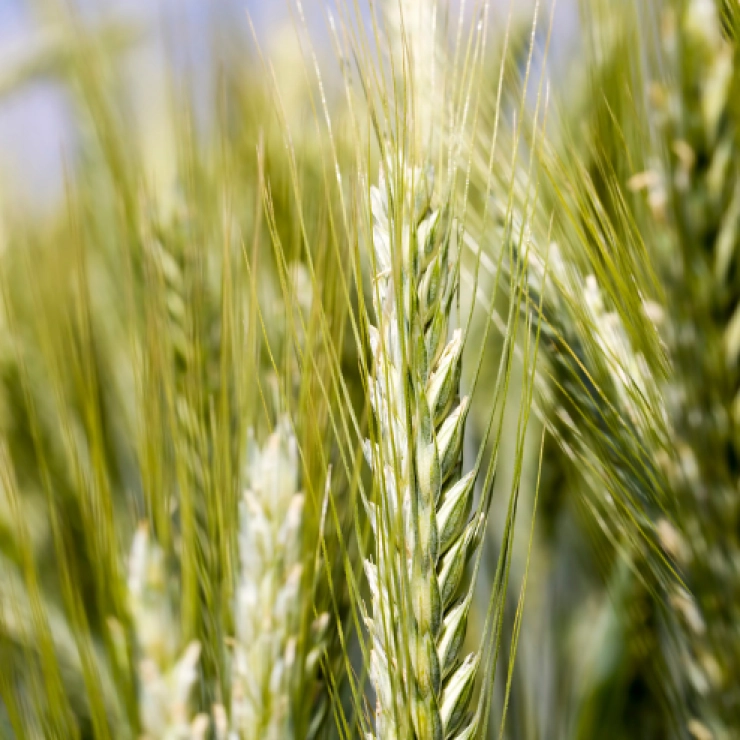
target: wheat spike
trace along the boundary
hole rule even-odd
[[[740,171],[737,160],[740,131],[737,103],[740,92],[740,68],[737,64],[738,11],[726,3],[727,21],[736,28],[723,31],[720,4],[707,0],[688,0],[669,5],[662,27],[662,50],[672,76],[653,90],[653,112],[669,153],[658,173],[656,189],[664,195],[652,212],[658,232],[670,248],[657,254],[670,302],[663,333],[674,371],[665,392],[676,454],[664,467],[676,501],[676,528],[664,526],[660,533],[664,549],[678,564],[690,593],[677,587],[670,602],[683,623],[688,646],[683,664],[687,693],[685,701],[694,715],[687,723],[693,737],[733,738],[740,723],[740,637],[738,633],[740,580],[737,571],[740,554],[737,538],[738,504],[738,414],[740,390],[737,362],[739,346],[737,258],[740,241]]]
[[[305,495],[300,491],[300,463],[296,438],[287,420],[283,418],[262,449],[250,444],[246,485],[240,507],[239,552],[241,569],[235,610],[237,631],[233,658],[232,727],[229,737],[235,740],[282,740],[314,737],[312,728],[306,729],[305,713],[310,716],[318,666],[329,615],[321,614],[310,626],[308,639],[301,632],[312,604],[310,589],[305,588],[303,535]]]
[[[196,682],[200,645],[194,640],[182,650],[177,629],[172,629],[177,623],[170,600],[164,552],[152,542],[146,524],[141,524],[134,537],[129,562],[128,592],[137,659],[137,673],[139,688],[139,713],[143,740],[203,740],[209,727],[209,721],[206,715],[192,715],[189,706],[190,693]]]
[[[432,174],[405,168],[401,184],[391,177],[372,190],[373,242],[375,257],[374,304],[379,327],[370,329],[374,368],[370,391],[377,427],[379,445],[366,444],[366,455],[382,492],[379,504],[367,504],[376,540],[375,559],[365,562],[372,595],[372,617],[366,618],[372,639],[370,674],[377,694],[376,733],[378,738],[462,738],[473,732],[475,721],[468,716],[467,709],[479,659],[471,654],[460,664],[458,655],[465,632],[469,601],[453,602],[466,564],[479,534],[479,518],[468,520],[476,473],[461,474],[461,442],[470,399],[458,397],[463,336],[458,328],[447,341],[450,315],[458,287],[455,229],[447,208],[431,208]]]
[[[205,712],[224,699],[225,658],[222,609],[224,589],[227,579],[222,551],[227,536],[218,517],[215,496],[208,404],[213,394],[208,375],[208,361],[218,352],[206,344],[211,312],[204,309],[205,317],[198,315],[197,310],[203,302],[204,263],[192,245],[180,241],[190,237],[186,225],[178,225],[161,238],[150,240],[150,248],[163,282],[166,310],[167,348],[170,354],[173,409],[182,528],[183,594],[187,606],[184,617],[189,636],[200,643],[202,650],[200,665],[200,707]]]
[[[646,304],[645,316],[656,321],[670,365],[667,382],[651,380],[640,356],[630,352],[621,327],[606,309],[594,278],[588,279],[585,293],[577,295],[590,324],[586,329],[611,373],[607,394],[629,435],[613,436],[618,457],[600,452],[605,472],[626,490],[632,488],[668,560],[675,565],[685,585],[669,582],[666,600],[671,624],[679,624],[680,652],[674,640],[650,637],[663,653],[650,659],[667,667],[657,673],[657,692],[675,697],[675,718],[693,738],[732,738],[740,720],[740,641],[738,637],[737,517],[738,401],[738,315],[737,252],[740,241],[740,172],[735,158],[740,132],[737,104],[740,88],[737,60],[738,10],[713,0],[676,0],[662,5],[658,80],[650,87],[650,112],[659,143],[651,152],[649,171],[635,173],[626,183],[631,190],[645,193],[645,207],[633,212],[650,248],[666,294],[666,305]],[[666,445],[644,422],[656,416],[637,414],[640,399],[652,400],[671,438]],[[653,505],[652,482],[668,493],[671,521]],[[560,326],[568,345],[579,355],[578,339]],[[590,376],[598,375],[584,358]],[[721,7],[728,17],[723,28]],[[610,415],[600,409],[598,419]]]

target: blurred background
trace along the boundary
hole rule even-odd
[[[295,41],[296,12],[286,0],[78,0],[58,5],[52,0],[0,0],[0,192],[4,201],[29,209],[45,209],[57,204],[63,192],[65,167],[74,167],[81,150],[81,123],[65,65],[67,53],[57,19],[60,8],[72,8],[76,18],[105,40],[106,53],[115,58],[127,110],[153,175],[166,179],[173,135],[168,120],[172,77],[189,89],[203,133],[212,125],[213,102],[220,65],[228,65],[231,73],[253,74],[257,63],[254,56],[255,43],[248,17],[253,21],[255,34],[266,56],[282,61],[281,76],[296,75],[293,84],[300,87],[305,75]],[[547,64],[555,84],[560,77],[557,73],[579,49],[577,0],[557,0]],[[303,5],[325,76],[331,77],[333,51],[327,42],[326,13],[333,3],[308,0]],[[510,3],[506,0],[493,0],[494,26],[504,27]],[[511,3],[514,15],[523,21],[531,18],[534,0]],[[543,46],[548,30],[540,23],[539,42]],[[367,6],[361,12],[368,18]]]

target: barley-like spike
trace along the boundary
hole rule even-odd
[[[377,545],[374,562],[365,563],[372,596],[372,618],[367,620],[372,643],[370,676],[376,691],[376,734],[378,738],[402,737],[417,740],[455,740],[466,716],[477,665],[474,659],[455,664],[464,635],[470,601],[452,606],[471,548],[476,546],[477,519],[468,522],[476,476],[474,471],[461,476],[462,440],[469,399],[460,399],[460,365],[465,335],[456,329],[448,341],[449,316],[457,290],[456,254],[451,244],[456,227],[446,206],[434,211],[431,204],[431,174],[405,168],[401,192],[394,192],[399,178],[382,179],[371,195],[375,260],[374,303],[378,324],[370,332],[375,371],[369,385],[378,429],[377,446],[367,442],[366,455],[381,490],[381,501],[369,511]]]

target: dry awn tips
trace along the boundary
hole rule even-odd
[[[477,722],[468,709],[478,664],[476,655],[459,660],[470,604],[470,594],[455,602],[467,560],[479,541],[481,519],[469,517],[476,473],[462,474],[462,437],[470,399],[459,397],[463,336],[459,328],[449,333],[450,315],[458,289],[456,229],[448,206],[433,206],[431,174],[407,168],[399,178],[381,176],[378,188],[371,188],[375,279],[373,299],[378,326],[370,329],[374,368],[370,391],[377,427],[378,444],[367,443],[366,454],[380,490],[379,501],[368,508],[376,542],[375,558],[364,563],[372,595],[372,615],[366,618],[372,641],[370,675],[377,695],[375,733],[378,739],[410,738],[442,740],[472,737]]]

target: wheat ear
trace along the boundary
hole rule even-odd
[[[164,739],[169,740],[202,740],[210,727],[208,717],[202,714],[192,717],[189,706],[189,697],[197,678],[200,644],[194,640],[182,650],[173,625],[177,624],[169,595],[164,552],[152,542],[146,524],[141,524],[134,537],[129,560],[128,595],[137,657],[137,675],[139,687],[139,718],[144,740]]]
[[[666,156],[647,200],[658,232],[669,248],[658,253],[671,310],[666,312],[663,331],[673,369],[669,383],[663,390],[672,424],[672,441],[677,455],[663,464],[674,496],[676,529],[663,525],[659,531],[665,551],[674,558],[691,593],[678,587],[670,600],[685,627],[686,648],[682,666],[687,686],[684,702],[693,716],[686,725],[693,738],[728,738],[736,736],[740,721],[740,636],[738,632],[740,581],[738,577],[738,452],[740,323],[737,257],[740,246],[740,169],[737,162],[740,139],[740,61],[739,56],[740,12],[734,3],[716,3],[711,0],[679,0],[669,4],[662,26],[663,60],[672,75],[653,90],[654,116],[665,143]]]
[[[307,611],[312,608],[311,592],[306,593],[303,567],[305,550],[303,544],[305,495],[300,491],[300,464],[297,441],[288,421],[283,418],[262,449],[250,444],[246,488],[240,504],[239,553],[241,569],[237,591],[236,620],[237,630],[233,661],[232,724],[230,738],[242,740],[278,740],[312,738],[315,733],[311,725],[312,699],[329,615],[322,614],[311,623],[308,637],[301,635]]]
[[[207,406],[212,393],[207,372],[208,363],[215,350],[205,346],[206,329],[213,331],[211,305],[204,301],[204,266],[194,246],[183,243],[188,237],[184,227],[177,223],[159,240],[151,240],[152,255],[161,274],[166,305],[167,348],[170,352],[174,439],[177,458],[180,517],[182,532],[182,552],[183,618],[188,635],[200,643],[202,650],[200,662],[200,709],[209,711],[223,701],[226,694],[223,613],[224,592],[228,579],[224,544],[229,539],[218,514],[214,476],[213,452],[209,440],[212,430]]]
[[[476,723],[467,712],[478,663],[476,654],[457,661],[466,626],[470,597],[457,604],[453,601],[480,528],[478,516],[468,521],[476,473],[461,474],[461,442],[470,399],[459,397],[463,334],[458,328],[447,342],[452,303],[458,291],[455,233],[448,208],[431,208],[431,175],[405,168],[401,181],[381,178],[379,188],[371,188],[375,263],[373,298],[379,328],[369,328],[375,367],[369,391],[375,414],[379,444],[366,444],[366,454],[382,493],[378,504],[367,504],[376,541],[375,559],[365,564],[372,596],[372,617],[366,617],[372,641],[369,673],[377,694],[376,733],[378,738],[458,739],[472,737]]]

